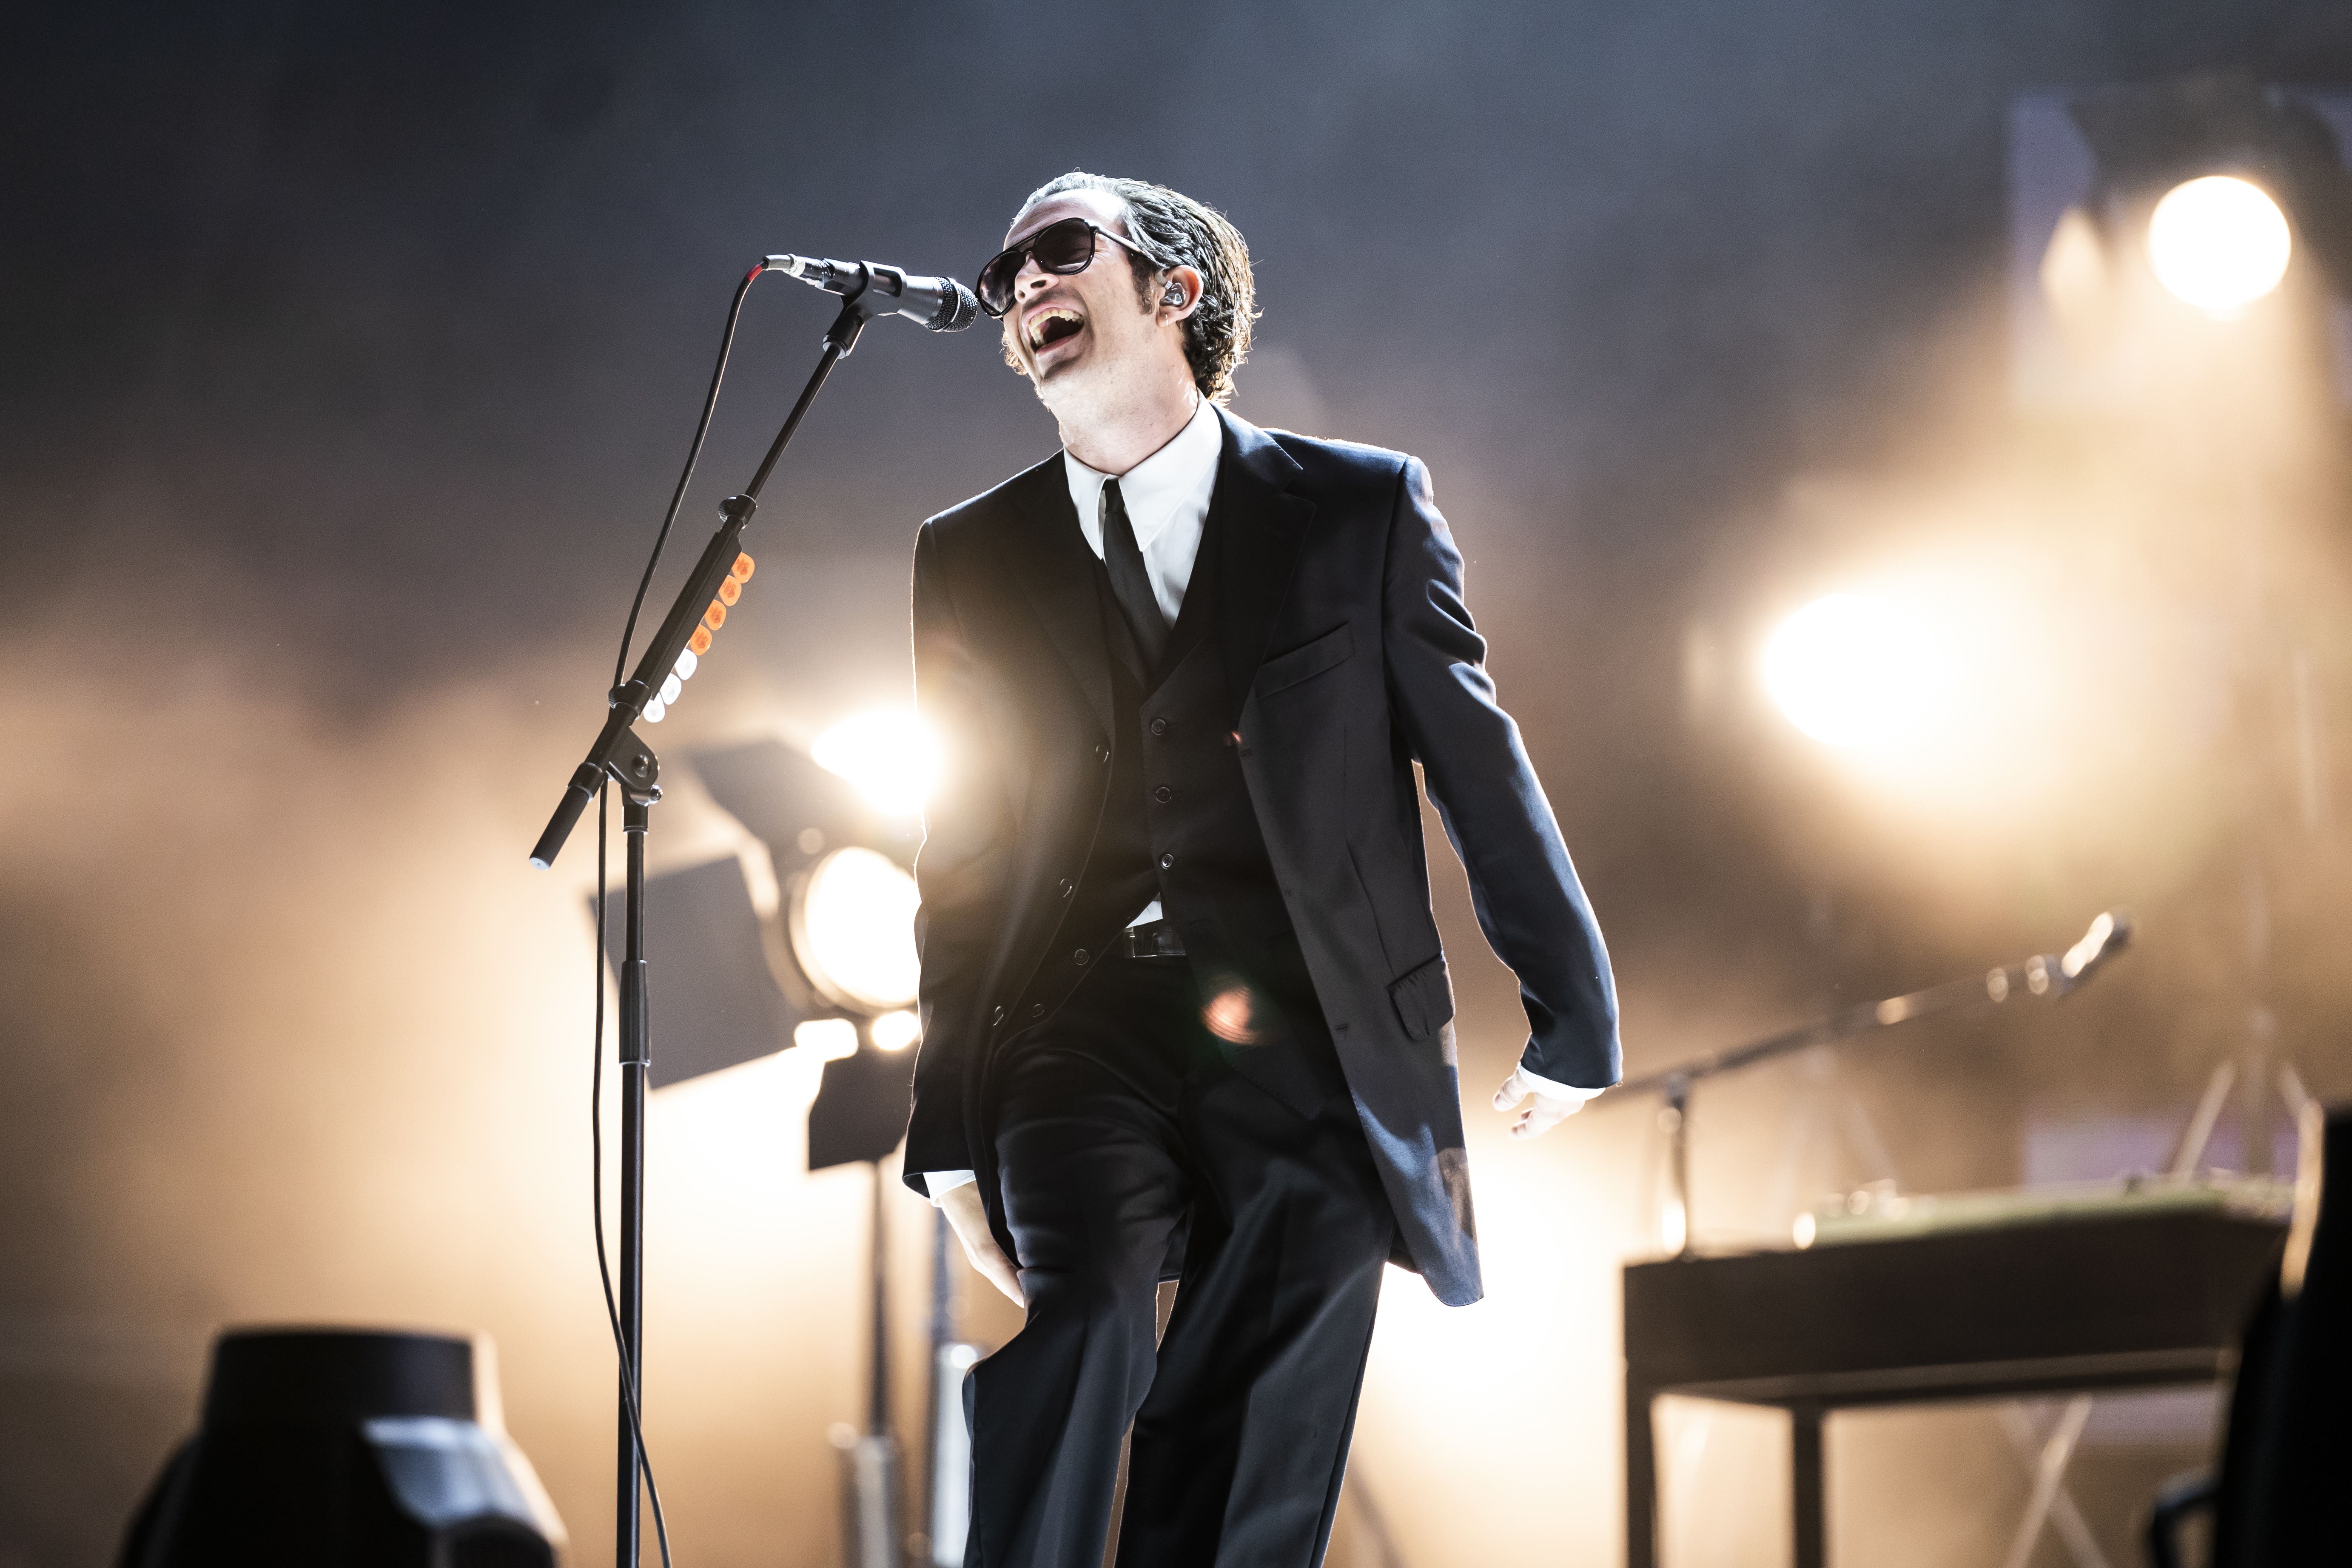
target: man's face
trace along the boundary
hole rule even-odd
[[[1026,260],[1016,282],[1014,302],[1003,320],[1006,349],[1049,405],[1087,384],[1111,382],[1139,368],[1137,356],[1163,356],[1172,346],[1181,360],[1181,326],[1157,321],[1154,308],[1139,301],[1134,259],[1123,247],[1097,235],[1095,258],[1086,270],[1067,277],[1045,273],[1033,258]],[[1053,196],[1023,211],[1006,235],[1007,248],[1060,219],[1081,216],[1110,233],[1126,237],[1124,204],[1107,191],[1079,190]]]

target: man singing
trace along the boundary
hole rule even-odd
[[[1217,212],[1150,183],[1070,174],[1032,195],[977,283],[983,308],[1003,319],[1004,352],[1059,422],[1061,453],[924,524],[915,549],[912,614],[918,703],[950,758],[919,859],[922,1035],[904,1169],[944,1209],[975,1267],[1027,1310],[1022,1332],[973,1370],[966,1391],[975,1453],[969,1563],[984,1568],[1097,1568],[1105,1549],[1122,1433],[1133,1432],[1118,1562],[1125,1568],[1313,1568],[1330,1530],[1385,1262],[1407,1264],[1449,1305],[1481,1296],[1455,1063],[1452,992],[1432,912],[1413,763],[1467,870],[1482,930],[1519,978],[1532,1037],[1495,1100],[1518,1136],[1539,1135],[1619,1074],[1615,994],[1601,936],[1513,721],[1498,707],[1463,594],[1461,560],[1417,458],[1255,427],[1224,411],[1255,314],[1251,265],[1242,236]],[[1179,1279],[1172,1318],[1154,1352],[1156,1285]]]

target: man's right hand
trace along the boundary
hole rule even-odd
[[[1016,1304],[1026,1305],[1016,1268],[997,1244],[990,1227],[978,1184],[967,1182],[946,1192],[940,1200],[940,1205],[961,1244],[972,1267]]]

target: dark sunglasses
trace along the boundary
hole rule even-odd
[[[992,317],[1003,317],[1013,304],[1018,277],[1027,260],[1034,258],[1042,271],[1057,276],[1071,276],[1086,271],[1096,255],[1095,236],[1099,235],[1136,255],[1150,259],[1140,248],[1079,216],[1054,222],[992,258],[979,272],[975,289],[982,310]]]

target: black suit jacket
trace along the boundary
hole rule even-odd
[[[1441,1300],[1462,1305],[1481,1295],[1455,1062],[1452,994],[1431,905],[1413,761],[1465,866],[1484,933],[1518,977],[1532,1032],[1521,1062],[1550,1079],[1590,1088],[1615,1082],[1620,1066],[1614,992],[1603,942],[1514,722],[1498,706],[1462,589],[1462,563],[1419,460],[1392,451],[1264,431],[1228,415],[1212,508],[1224,543],[1214,567],[1215,639],[1250,799],[1407,1251]],[[1062,910],[1061,882],[1085,866],[1107,792],[1113,700],[1094,573],[1058,456],[924,523],[915,551],[912,608],[918,708],[944,741],[948,761],[918,860],[922,1025],[905,1170],[974,1169],[1004,1245],[988,1114],[992,1052],[1020,1023],[1010,1011],[1045,956]]]

